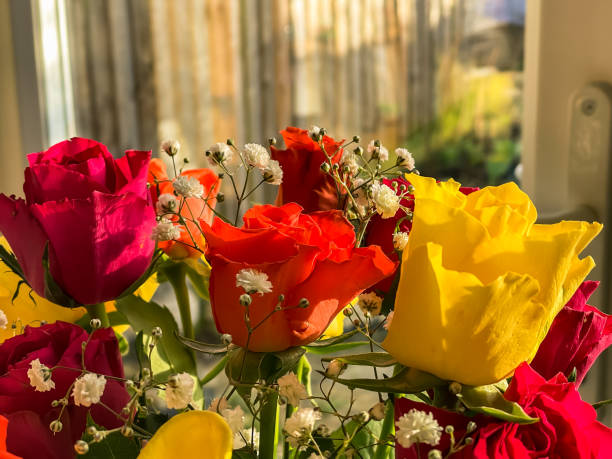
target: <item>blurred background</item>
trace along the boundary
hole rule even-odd
[[[466,185],[483,186],[511,180],[519,181],[538,206],[541,222],[575,218],[608,222],[610,213],[610,148],[612,61],[608,47],[612,39],[612,1],[591,0],[587,6],[572,0],[476,0],[0,0],[0,176],[0,192],[20,194],[26,152],[41,151],[56,142],[75,135],[99,139],[117,156],[130,148],[159,150],[161,140],[178,139],[194,167],[205,165],[203,152],[214,142],[232,138],[239,144],[265,141],[287,126],[323,126],[336,138],[380,139],[389,150],[402,145],[412,152],[422,173],[440,178],[453,177]],[[599,266],[591,277],[603,282],[592,303],[609,312],[610,283],[608,232],[590,249]],[[606,353],[582,389],[589,402],[612,397],[612,367],[606,364]],[[274,199],[274,187],[267,187],[253,197],[257,203]]]

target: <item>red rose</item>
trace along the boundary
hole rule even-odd
[[[283,171],[283,181],[279,188],[276,205],[280,206],[286,203],[295,202],[302,206],[307,213],[323,210],[339,209],[339,199],[333,178],[321,170],[321,166],[327,159],[319,144],[310,137],[307,130],[289,127],[281,132],[286,146],[286,150],[280,150],[271,146],[272,159],[278,160]],[[323,136],[323,142],[327,155],[332,156],[332,163],[337,164],[342,156],[341,146],[344,141],[336,141],[331,137]]]
[[[8,418],[8,450],[26,459],[35,458],[63,459],[72,456],[74,442],[81,438],[86,426],[86,419],[88,410],[97,424],[109,428],[116,428],[123,424],[115,415],[98,403],[90,407],[76,406],[71,396],[61,419],[63,430],[54,436],[48,425],[59,416],[60,407],[51,407],[52,401],[63,398],[71,385],[80,375],[80,371],[57,368],[51,373],[55,388],[44,392],[37,391],[31,385],[27,373],[31,361],[37,359],[44,365],[50,368],[58,366],[81,369],[82,344],[88,340],[88,333],[76,325],[62,322],[37,327],[26,327],[24,333],[6,340],[0,347],[0,414]],[[124,376],[121,358],[116,338],[112,328],[95,330],[85,350],[85,368],[91,372],[120,378]],[[127,403],[130,397],[122,382],[108,378],[101,401],[119,413]]]
[[[54,145],[47,151],[28,155],[29,167],[25,169],[24,200],[0,194],[0,231],[5,235],[21,266],[24,274],[30,285],[39,295],[46,296],[42,261],[45,244],[49,244],[50,273],[64,292],[82,305],[99,303],[116,298],[143,274],[151,261],[154,243],[150,238],[155,216],[146,187],[147,169],[151,152],[129,150],[122,158],[115,160],[104,145],[89,139],[75,138]]]
[[[270,352],[310,343],[320,336],[338,312],[362,291],[390,274],[396,267],[377,246],[354,248],[355,236],[353,228],[340,211],[329,211],[304,214],[300,205],[292,203],[279,207],[268,205],[252,207],[244,216],[244,226],[238,229],[216,218],[211,227],[202,222],[208,246],[207,257],[212,267],[210,282],[210,297],[218,332],[231,334],[235,344],[245,347],[248,334],[244,319],[245,309],[239,302],[243,289],[236,286],[236,274],[244,269],[252,269],[265,273],[272,285],[272,292],[261,295],[254,293],[249,309],[251,326],[254,327],[275,310],[280,294],[284,295],[282,310],[274,313],[254,331],[248,346],[249,350]],[[306,308],[296,308],[303,297],[310,302]]]
[[[406,219],[406,213],[401,207],[392,218],[383,219],[379,214],[375,214],[371,219],[367,227],[367,231],[365,237],[365,244],[370,245],[379,245],[387,256],[394,261],[399,261],[398,254],[394,248],[393,237],[397,225],[400,220],[398,231],[402,232],[409,233],[412,227],[412,220]],[[376,291],[384,296],[388,292],[392,285],[394,278],[393,274],[374,286],[370,290]],[[393,179],[383,179],[382,183],[393,189],[395,183],[397,183],[397,196],[406,192],[399,191],[402,184],[407,188],[411,183],[402,177],[398,177]],[[400,201],[402,206],[414,211],[414,203],[413,196],[410,194]],[[466,195],[478,190],[478,188],[466,187],[461,187],[460,191]]]
[[[22,459],[12,454],[7,451],[6,446],[7,429],[8,421],[4,416],[0,416],[0,459]]]
[[[569,301],[556,317],[546,337],[540,346],[531,366],[545,378],[550,378],[561,372],[566,376],[570,375],[575,367],[577,371],[576,384],[580,384],[598,356],[608,347],[612,344],[612,316],[603,313],[596,308],[586,304],[589,298],[599,283],[592,281],[584,281]]]
[[[175,259],[181,259],[189,257],[199,258],[202,253],[193,248],[193,237],[200,248],[202,244],[202,236],[197,223],[191,221],[201,219],[210,225],[214,215],[213,210],[217,202],[217,194],[220,188],[220,179],[211,169],[194,169],[183,172],[179,175],[196,178],[204,188],[203,198],[186,198],[184,204],[180,210],[180,214],[186,219],[186,226],[189,232],[183,229],[180,238],[175,240],[158,242],[158,247],[171,257]],[[165,194],[174,196],[172,181],[168,177],[165,164],[161,159],[154,159],[150,161],[148,179],[152,200],[157,209],[158,214],[176,222],[178,221],[178,216],[167,213],[164,209],[157,205],[160,196]]]

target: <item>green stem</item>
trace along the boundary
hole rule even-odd
[[[174,291],[181,319],[183,330],[183,335],[188,338],[193,339],[195,338],[195,334],[191,314],[189,295],[186,280],[186,270],[184,264],[181,262],[166,265],[163,269]]]
[[[110,321],[106,311],[105,303],[99,303],[97,304],[87,305],[86,308],[89,315],[91,319],[98,318],[101,322],[101,326],[104,328],[110,327]]]
[[[203,386],[207,383],[213,379],[224,369],[226,364],[229,358],[226,354],[200,381],[200,386]]]
[[[393,402],[390,398],[386,403],[385,408],[385,415],[382,426],[379,439],[380,443],[376,448],[374,459],[385,459],[388,457],[388,453],[391,451],[391,447],[387,445],[387,437],[393,433],[394,425],[394,406]]]
[[[260,458],[273,459],[277,457],[276,450],[279,438],[278,437],[278,394],[276,391],[267,393],[262,403],[260,418]]]

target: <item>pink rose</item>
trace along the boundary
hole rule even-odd
[[[81,138],[74,138],[54,145],[48,151],[27,155],[30,166],[25,169],[25,200],[0,194],[0,231],[5,235],[21,266],[25,279],[38,294],[47,297],[42,261],[45,245],[49,245],[49,267],[51,275],[64,292],[81,305],[95,304],[116,298],[142,275],[150,263],[154,247],[150,235],[155,222],[155,216],[146,185],[147,173],[151,152],[130,150],[122,158],[115,160],[105,146],[95,141]]]
[[[8,419],[7,450],[26,459],[61,459],[73,456],[73,443],[80,438],[85,429],[88,410],[96,423],[107,428],[115,428],[124,424],[114,415],[100,404],[94,404],[89,408],[75,405],[72,396],[61,419],[63,430],[55,435],[49,430],[49,424],[58,417],[61,407],[52,407],[52,401],[63,398],[76,378],[80,376],[82,344],[88,340],[88,333],[77,325],[62,322],[38,327],[26,327],[24,333],[7,340],[0,346],[0,414]],[[84,363],[87,370],[101,374],[118,378],[125,377],[117,341],[113,329],[98,329],[93,333],[85,351]],[[53,370],[51,378],[56,387],[48,391],[37,391],[31,385],[27,374],[31,360],[39,359],[40,363],[50,368],[57,366],[68,367],[76,370],[60,368]],[[129,395],[122,382],[115,379],[107,378],[101,401],[119,414],[129,400]]]
[[[612,316],[603,313],[596,308],[585,303],[600,283],[592,281],[584,281],[569,301],[556,317],[546,337],[542,343],[531,365],[536,371],[546,378],[551,378],[561,371],[567,378],[576,367],[576,385],[580,384],[598,356],[608,347],[612,344]]]

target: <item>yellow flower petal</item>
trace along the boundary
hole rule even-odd
[[[230,459],[232,455],[232,447],[233,443],[232,432],[226,421],[216,413],[209,411],[189,411],[177,415],[161,426],[138,456],[139,459],[168,459],[172,458],[189,459],[199,459],[203,457],[211,459]]]

